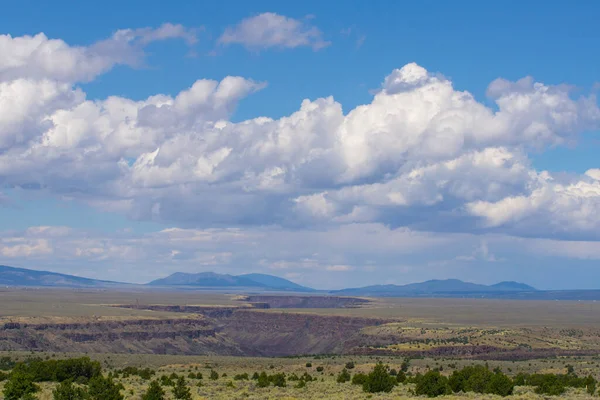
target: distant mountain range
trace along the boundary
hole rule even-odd
[[[490,294],[503,292],[532,292],[538,290],[526,284],[510,281],[502,282],[492,285],[485,285],[466,282],[456,279],[448,279],[446,280],[430,280],[425,282],[402,285],[377,285],[339,290],[331,292],[340,295],[387,297],[393,297],[426,296],[441,297],[447,295],[454,295],[450,297],[460,297]]]
[[[200,289],[249,291],[310,292],[343,296],[379,297],[427,297],[450,298],[486,298],[532,300],[600,300],[600,290],[568,290],[550,291],[538,290],[531,286],[517,282],[502,282],[492,285],[485,285],[461,281],[456,279],[436,280],[404,285],[378,285],[330,291],[319,291],[276,276],[255,273],[239,275],[220,274],[211,272],[193,273],[175,273],[165,278],[159,279],[143,285],[92,279],[46,271],[0,266],[0,286],[38,287],[94,288],[196,290]]]
[[[4,286],[57,287],[103,287],[126,286],[131,285],[122,283],[109,281],[91,279],[46,271],[40,271],[28,269],[5,266],[0,265],[0,285]]]
[[[212,288],[226,287],[231,288],[254,288],[266,290],[292,291],[303,292],[314,291],[314,289],[302,286],[285,279],[271,275],[254,273],[250,274],[238,275],[219,274],[211,272],[194,273],[196,274],[177,272],[165,278],[155,280],[147,284],[150,286],[161,286],[165,287],[182,286]]]

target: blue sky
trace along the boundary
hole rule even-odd
[[[176,271],[265,272],[287,277],[308,285],[334,287],[376,283],[403,283],[449,276],[486,283],[518,279],[543,288],[591,288],[600,276],[597,266],[600,258],[600,175],[598,162],[600,114],[595,96],[600,82],[597,23],[600,7],[594,2],[579,2],[577,7],[559,1],[503,2],[340,2],[118,2],[26,1],[3,6],[0,36],[0,76],[0,134],[0,263],[119,280],[142,282]]]

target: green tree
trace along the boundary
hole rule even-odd
[[[124,396],[120,393],[124,389],[122,385],[114,382],[112,378],[106,378],[101,375],[90,379],[88,392],[92,400],[123,400]]]
[[[514,388],[514,384],[510,377],[501,372],[496,372],[490,379],[486,388],[486,393],[494,394],[499,395],[505,397],[513,394]]]
[[[274,374],[269,377],[269,381],[275,386],[278,387],[285,387],[286,385],[286,381],[285,374],[283,373],[277,373],[275,374]]]
[[[553,374],[546,374],[539,376],[533,376],[529,378],[535,383],[536,388],[534,393],[540,394],[544,394],[558,396],[563,394],[566,390],[564,383],[559,377]]]
[[[408,371],[410,364],[410,360],[409,358],[405,358],[401,364],[400,370],[406,373]]]
[[[439,370],[433,370],[429,371],[422,376],[417,383],[415,390],[415,394],[420,395],[425,395],[429,397],[435,397],[452,393],[448,382],[448,378],[440,374]]]
[[[165,398],[165,392],[162,388],[158,380],[154,380],[152,381],[151,381],[149,386],[145,393],[143,394],[141,399],[144,400],[164,400]]]
[[[268,376],[264,371],[260,373],[257,380],[257,387],[264,388],[269,386],[270,385],[270,381]]]
[[[593,395],[594,395],[595,391],[596,391],[597,383],[593,376],[589,375],[584,381],[586,386],[586,390],[588,394]]]
[[[87,392],[84,388],[74,386],[71,381],[62,381],[53,391],[53,400],[84,400],[90,398]]]
[[[399,371],[396,376],[396,381],[399,383],[405,383],[407,379],[407,377],[404,371]]]
[[[351,376],[349,372],[344,368],[337,377],[336,381],[338,382],[336,383],[345,383],[351,380]]]
[[[5,400],[19,400],[28,396],[28,398],[34,398],[33,394],[39,391],[39,387],[33,382],[33,377],[34,376],[16,371],[11,373],[9,378],[4,387],[3,392]]]
[[[351,383],[354,385],[362,385],[366,382],[367,378],[367,375],[362,373],[356,373],[352,378]]]
[[[368,393],[391,392],[396,383],[396,378],[391,376],[387,371],[387,368],[382,363],[378,363],[374,368],[372,372],[368,374],[366,380],[363,384],[363,390]]]
[[[475,366],[470,375],[466,380],[465,385],[465,392],[472,391],[478,393],[486,393],[489,383],[493,377],[493,373],[486,368],[481,366]]]
[[[217,380],[219,379],[219,375],[216,371],[212,370],[211,371],[209,378],[212,380]]]
[[[180,400],[191,400],[191,392],[189,388],[187,387],[185,379],[183,377],[179,377],[173,389],[173,395],[175,399]]]

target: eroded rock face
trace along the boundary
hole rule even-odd
[[[251,295],[239,300],[247,301],[252,304],[255,308],[355,308],[363,306],[371,302],[370,300],[354,297],[322,296],[285,296],[263,295]]]
[[[115,321],[91,321],[72,323],[19,324],[19,327],[5,324],[0,330],[0,350],[32,350],[82,352],[123,352],[169,354],[208,354],[241,355],[241,350],[234,344],[216,332],[214,324],[210,320],[200,317],[196,319],[146,319]]]
[[[262,356],[285,356],[303,354],[320,354],[343,353],[350,351],[354,344],[350,344],[360,335],[361,329],[386,323],[392,321],[383,319],[339,316],[326,316],[297,313],[249,311],[238,310],[230,318],[221,321],[221,331],[228,337],[235,341],[247,355]]]
[[[352,348],[364,327],[380,325],[389,321],[380,319],[274,312],[265,312],[241,309],[217,308],[200,310],[205,314],[194,318],[170,319],[148,319],[113,321],[89,321],[73,323],[52,323],[11,325],[0,328],[0,350],[31,350],[89,352],[123,352],[167,354],[199,354],[270,356],[283,356],[301,354],[337,353],[347,352]],[[156,306],[159,311],[173,311],[169,306]],[[182,307],[188,313],[190,308]]]
[[[53,323],[49,322],[30,323],[10,321],[0,325],[0,350],[23,350],[69,352],[182,354],[199,355],[282,356],[314,354],[333,354],[391,355],[414,357],[450,357],[480,359],[518,360],[556,356],[597,354],[595,348],[574,347],[567,349],[549,347],[543,348],[528,348],[516,345],[507,347],[472,343],[457,344],[447,343],[401,350],[390,345],[423,341],[413,330],[398,329],[398,320],[349,316],[322,315],[274,310],[262,310],[239,307],[146,306],[144,308],[171,312],[177,309],[187,314],[181,318],[156,318],[117,320],[97,320],[91,319]],[[595,331],[559,331],[571,337],[600,334]]]

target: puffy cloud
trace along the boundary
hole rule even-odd
[[[85,82],[93,80],[98,75],[107,71],[117,64],[136,66],[143,61],[144,54],[143,49],[145,45],[155,41],[177,38],[183,39],[191,45],[197,41],[194,31],[180,25],[164,24],[158,28],[125,29],[116,31],[111,38],[98,42],[90,46],[71,46],[59,39],[50,39],[42,33],[32,36],[13,37],[9,35],[0,35],[0,81],[7,81],[21,78],[39,80],[47,79],[62,82]]]
[[[0,231],[0,264],[42,269],[91,277],[143,283],[178,271],[187,272],[211,271],[235,274],[258,272],[290,277],[305,284],[321,288],[338,288],[390,282],[399,284],[429,279],[433,276],[459,278],[490,283],[508,279],[523,280],[534,285],[545,277],[536,266],[542,260],[543,266],[561,264],[567,259],[572,268],[600,259],[599,247],[592,241],[565,241],[545,239],[519,238],[503,235],[482,235],[420,232],[404,228],[393,229],[380,224],[365,223],[331,226],[320,229],[290,229],[271,227],[193,229],[170,228],[144,234],[129,232],[102,232],[56,226],[34,227],[21,231]]]
[[[345,265],[330,265],[332,266],[327,266],[326,269],[327,271],[340,272],[344,272],[351,271],[353,268],[351,266]]]
[[[267,12],[243,20],[236,26],[227,28],[218,40],[219,43],[224,45],[235,44],[240,44],[252,50],[264,49],[273,47],[280,48],[293,48],[303,46],[311,47],[316,50],[329,46],[330,42],[324,40],[322,32],[317,28],[309,24],[309,17],[302,20],[295,19],[274,13]]]
[[[35,258],[49,255],[53,253],[53,249],[49,243],[49,241],[45,239],[8,238],[0,240],[0,255],[4,257],[12,259],[15,258]]]
[[[558,182],[547,173],[543,173],[530,183],[531,187],[525,194],[505,197],[494,202],[479,200],[465,204],[471,214],[484,218],[486,225],[490,227],[509,227],[515,234],[543,236],[554,236],[576,238],[589,238],[600,239],[600,180],[586,178],[591,175],[589,170],[587,176],[564,183]]]
[[[331,97],[303,101],[296,113],[277,119],[260,117],[238,122],[229,120],[240,100],[266,85],[241,77],[227,77],[220,81],[200,80],[175,96],[157,95],[138,101],[116,96],[96,101],[86,100],[84,92],[61,81],[51,70],[38,70],[49,76],[43,80],[17,78],[0,84],[0,185],[32,188],[83,201],[107,211],[123,213],[134,219],[148,219],[186,227],[273,225],[292,227],[317,227],[329,224],[382,223],[426,231],[505,232],[526,236],[596,237],[600,227],[598,171],[592,169],[584,176],[567,178],[532,169],[527,152],[576,140],[578,133],[600,126],[600,111],[594,96],[574,98],[567,87],[541,84],[528,78],[515,82],[495,80],[487,92],[496,105],[493,109],[476,100],[470,93],[456,90],[449,79],[411,63],[389,74],[371,101],[344,114],[342,106]],[[133,36],[139,43],[184,34],[172,26],[163,32],[134,30],[120,35]]]

